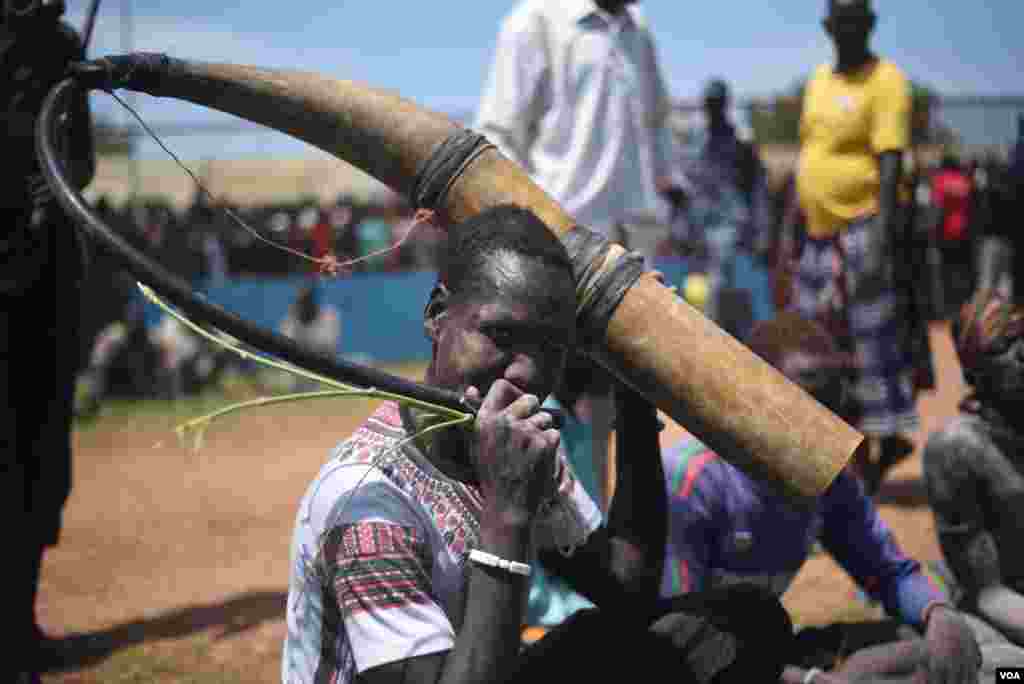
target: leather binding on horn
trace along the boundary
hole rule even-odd
[[[450,188],[468,166],[483,152],[495,146],[483,136],[468,129],[461,129],[437,145],[431,155],[418,169],[410,194],[410,200],[415,208],[434,210],[443,205]]]
[[[599,344],[603,341],[611,317],[627,291],[640,277],[644,271],[643,256],[635,252],[613,252],[611,242],[606,238],[582,226],[577,226],[560,237],[568,252],[572,262],[577,285],[577,323],[588,345]],[[468,129],[460,129],[439,143],[417,171],[410,194],[414,207],[433,210],[444,205],[449,189],[480,154],[494,147],[485,136]]]
[[[573,266],[577,290],[577,324],[584,336],[585,343],[589,346],[603,344],[609,321],[628,290],[632,287],[645,271],[643,256],[638,253],[612,249],[613,245],[607,238],[583,226],[577,226],[560,237],[568,252]]]

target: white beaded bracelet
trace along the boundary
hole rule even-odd
[[[813,667],[807,670],[802,680],[803,684],[812,684],[814,677],[823,672],[820,668]]]
[[[532,571],[530,564],[507,560],[495,555],[476,549],[470,551],[468,556],[469,560],[482,565],[498,568],[507,572],[524,576],[529,576]]]

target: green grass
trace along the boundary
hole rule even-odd
[[[275,373],[261,374],[263,385],[253,382],[252,378],[236,377],[225,377],[218,387],[209,389],[198,395],[186,397],[178,400],[152,399],[112,399],[104,402],[98,414],[75,420],[75,430],[88,431],[130,420],[144,423],[148,422],[161,425],[174,424],[200,416],[232,403],[261,396],[269,396],[287,391],[275,378]],[[377,366],[382,370],[404,378],[418,380],[423,376],[424,362],[406,362]]]
[[[76,671],[64,673],[52,673],[44,676],[43,681],[47,684],[240,684],[250,679],[243,676],[250,663],[242,662],[228,664],[218,663],[210,657],[211,638],[207,632],[177,641],[144,643],[117,651],[96,664]]]

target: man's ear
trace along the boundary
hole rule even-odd
[[[438,283],[433,289],[427,304],[424,310],[424,332],[428,339],[436,342],[438,334],[440,321],[447,315],[450,296],[450,292],[443,283]]]

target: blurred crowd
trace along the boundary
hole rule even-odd
[[[944,320],[954,315],[969,297],[984,269],[986,244],[1002,240],[1013,246],[1020,238],[1015,233],[1014,213],[1023,178],[1017,152],[1004,159],[992,154],[964,157],[952,149],[946,149],[931,163],[915,163],[913,159],[906,160],[905,192],[911,200],[906,204],[904,248],[910,257],[907,263],[921,280],[919,305],[923,306],[922,315],[931,320]],[[799,206],[794,177],[790,174],[775,197],[775,233],[767,243],[770,247],[767,263],[773,270],[776,305],[785,306],[788,297],[786,265],[798,253],[805,238],[805,221]]]
[[[200,290],[235,279],[317,275],[322,267],[314,261],[332,255],[342,264],[341,274],[434,269],[436,251],[443,234],[434,224],[413,221],[410,209],[397,199],[363,204],[342,196],[328,206],[310,200],[250,207],[216,206],[200,200],[181,212],[159,198],[142,199],[116,207],[103,196],[93,204],[98,214],[136,248]],[[213,382],[229,360],[168,316],[154,322],[146,313],[141,295],[119,259],[97,245],[89,256],[91,262],[84,288],[82,316],[84,330],[82,352],[83,370],[78,403],[79,414],[95,412],[102,397],[119,396],[172,398],[194,393]]]
[[[193,281],[221,280],[225,278],[279,276],[318,270],[316,266],[296,256],[296,251],[317,259],[331,253],[341,261],[360,259],[402,241],[401,247],[382,255],[357,261],[348,270],[357,272],[432,269],[441,232],[428,224],[422,224],[403,242],[412,224],[412,213],[398,197],[373,203],[361,203],[343,196],[328,204],[298,198],[293,202],[253,206],[212,205],[200,198],[184,211],[178,211],[160,197],[135,200],[116,208],[106,197],[100,197],[94,205],[98,213],[135,245],[181,276]]]
[[[432,223],[414,224],[412,211],[397,195],[368,205],[343,196],[328,204],[307,200],[251,207],[215,205],[199,200],[182,212],[160,198],[139,199],[116,207],[104,196],[95,201],[94,209],[130,243],[199,288],[239,278],[271,278],[319,273],[319,265],[294,254],[298,251],[316,260],[330,254],[347,265],[342,273],[392,272],[434,269],[443,230]],[[731,236],[737,243],[723,250],[720,225],[724,211],[713,186],[684,212],[667,211],[651,220],[617,226],[617,239],[658,259],[687,259],[690,275],[683,294],[729,331],[741,337],[751,324],[751,295],[728,272],[719,283],[714,272],[732,255],[744,252],[770,273],[774,303],[783,309],[789,297],[790,266],[805,235],[792,174],[772,179],[755,156],[762,179],[758,220],[746,224],[744,237]],[[906,183],[914,198],[907,220],[908,247],[917,255],[915,276],[924,276],[919,302],[930,319],[948,318],[967,299],[979,274],[979,255],[988,239],[1015,240],[1009,232],[1011,205],[1020,181],[1018,168],[995,156],[961,159],[950,149],[933,165],[909,163]],[[146,327],[136,286],[115,257],[95,247],[85,286],[83,362],[86,368],[110,368],[102,395],[173,396],[199,391],[221,367],[189,333],[170,321]],[[709,188],[710,163],[694,152],[693,132],[679,167],[690,186]],[[96,381],[87,370],[85,410],[95,409]],[[188,359],[186,379],[165,369],[180,366]]]

